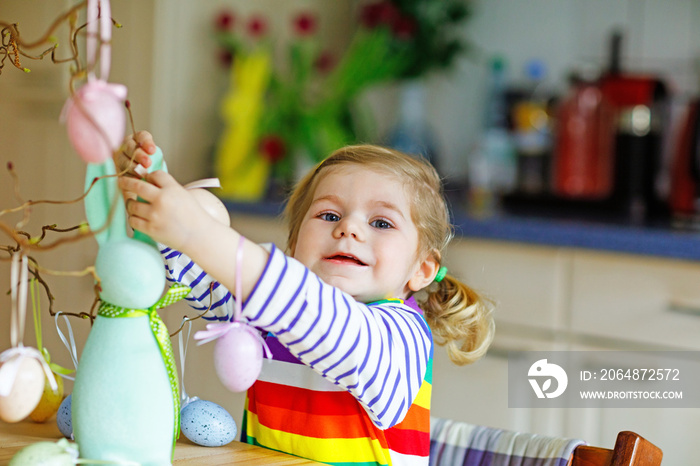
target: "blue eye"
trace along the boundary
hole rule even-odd
[[[323,220],[331,222],[337,222],[340,220],[340,216],[334,213],[330,212],[323,212],[325,213],[321,213],[318,217]]]
[[[392,224],[386,220],[382,219],[378,219],[371,222],[370,225],[376,228],[381,229],[387,229],[394,228]]]

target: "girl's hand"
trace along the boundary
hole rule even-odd
[[[152,162],[150,156],[155,153],[156,147],[151,134],[146,131],[140,131],[125,138],[122,146],[122,150],[114,156],[114,160],[118,173],[140,178],[142,177],[135,172],[135,167],[140,164],[145,168],[150,167]]]
[[[213,228],[212,223],[217,224],[215,220],[204,210],[196,199],[170,175],[160,170],[147,175],[145,181],[137,178],[123,177],[119,178],[119,186],[123,191],[132,193],[146,202],[141,202],[131,198],[127,200],[126,207],[131,227],[148,235],[156,241],[183,252],[190,250],[194,243],[201,242],[206,243],[207,231]]]
[[[118,182],[122,191],[131,191],[146,202],[141,202],[134,199],[127,200],[126,207],[131,227],[148,235],[157,242],[162,243],[187,255],[205,271],[229,290],[235,290],[235,265],[238,255],[239,233],[224,223],[219,222],[202,207],[196,197],[179,184],[172,176],[163,171],[159,170],[147,175],[145,180],[129,177],[121,177]],[[244,260],[240,268],[246,272],[241,276],[242,294],[241,299],[245,300],[254,287],[266,266],[269,256],[267,249],[245,239],[243,256]]]

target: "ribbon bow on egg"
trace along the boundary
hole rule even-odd
[[[19,422],[30,414],[36,407],[41,399],[47,380],[53,391],[57,390],[58,386],[53,374],[40,351],[31,347],[25,347],[22,342],[23,338],[26,312],[28,281],[28,257],[22,252],[16,252],[12,255],[11,270],[11,347],[0,354],[0,418],[4,421],[10,423]]]
[[[66,123],[69,138],[76,151],[86,163],[102,163],[109,159],[122,142],[126,127],[126,119],[124,105],[127,95],[127,88],[119,84],[107,83],[110,65],[111,14],[109,0],[89,0],[87,11],[87,43],[88,81],[67,100],[62,111],[61,118]],[[100,78],[96,77],[94,72],[97,50],[97,39],[98,15],[100,30]]]
[[[234,392],[241,392],[247,390],[255,381],[260,373],[262,367],[263,349],[266,357],[271,359],[271,353],[265,341],[259,331],[240,320],[242,295],[241,290],[241,275],[244,237],[241,236],[238,244],[236,264],[234,312],[229,321],[207,324],[206,330],[197,332],[193,338],[200,340],[199,345],[216,340],[216,345],[214,351],[214,362],[217,375],[225,387]]]

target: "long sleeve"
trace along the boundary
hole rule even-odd
[[[165,262],[166,278],[170,283],[179,283],[190,287],[192,291],[185,299],[189,306],[200,313],[209,309],[202,318],[208,320],[228,320],[233,312],[234,299],[230,291],[210,276],[186,255],[178,251],[159,244],[159,248]]]
[[[361,404],[374,424],[381,429],[392,427],[402,420],[412,403],[423,381],[432,346],[430,330],[421,314],[398,300],[372,305],[360,303],[336,288],[326,284],[296,260],[288,257],[272,245],[270,257],[262,276],[244,304],[242,314],[254,326],[272,332],[299,360],[331,382],[350,392]]]
[[[349,295],[327,284],[296,260],[287,256],[273,245],[265,245],[271,252],[263,274],[242,308],[242,316],[253,326],[273,333],[299,360],[329,381],[350,392],[361,404],[374,424],[381,429],[392,427],[402,420],[412,403],[424,378],[433,343],[429,327],[420,313],[398,300],[392,300],[380,304],[368,305],[356,301]],[[209,276],[187,256],[177,251],[162,247],[161,252],[165,260],[168,279],[191,287],[192,291],[186,299],[192,308],[204,311],[212,301],[209,320],[224,320],[232,314],[233,298],[228,290]]]

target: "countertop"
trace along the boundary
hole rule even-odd
[[[174,465],[208,465],[223,464],[270,465],[306,465],[321,464],[309,460],[252,445],[245,444],[235,440],[226,445],[219,447],[204,447],[192,444],[182,434],[175,447]],[[26,420],[18,423],[10,424],[0,421],[0,464],[8,464],[11,458],[20,450],[26,446],[43,441],[55,442],[62,437],[54,419],[41,424]]]
[[[557,247],[581,248],[594,250],[652,256],[691,261],[700,261],[700,232],[691,227],[686,223],[681,226],[676,226],[677,222],[669,220],[646,222],[642,224],[592,216],[561,215],[556,213],[522,214],[510,212],[501,212],[479,217],[473,216],[460,209],[453,209],[452,215],[457,237],[517,242]],[[232,215],[237,213],[272,217],[281,215],[284,205],[280,202],[236,202],[223,200]]]

